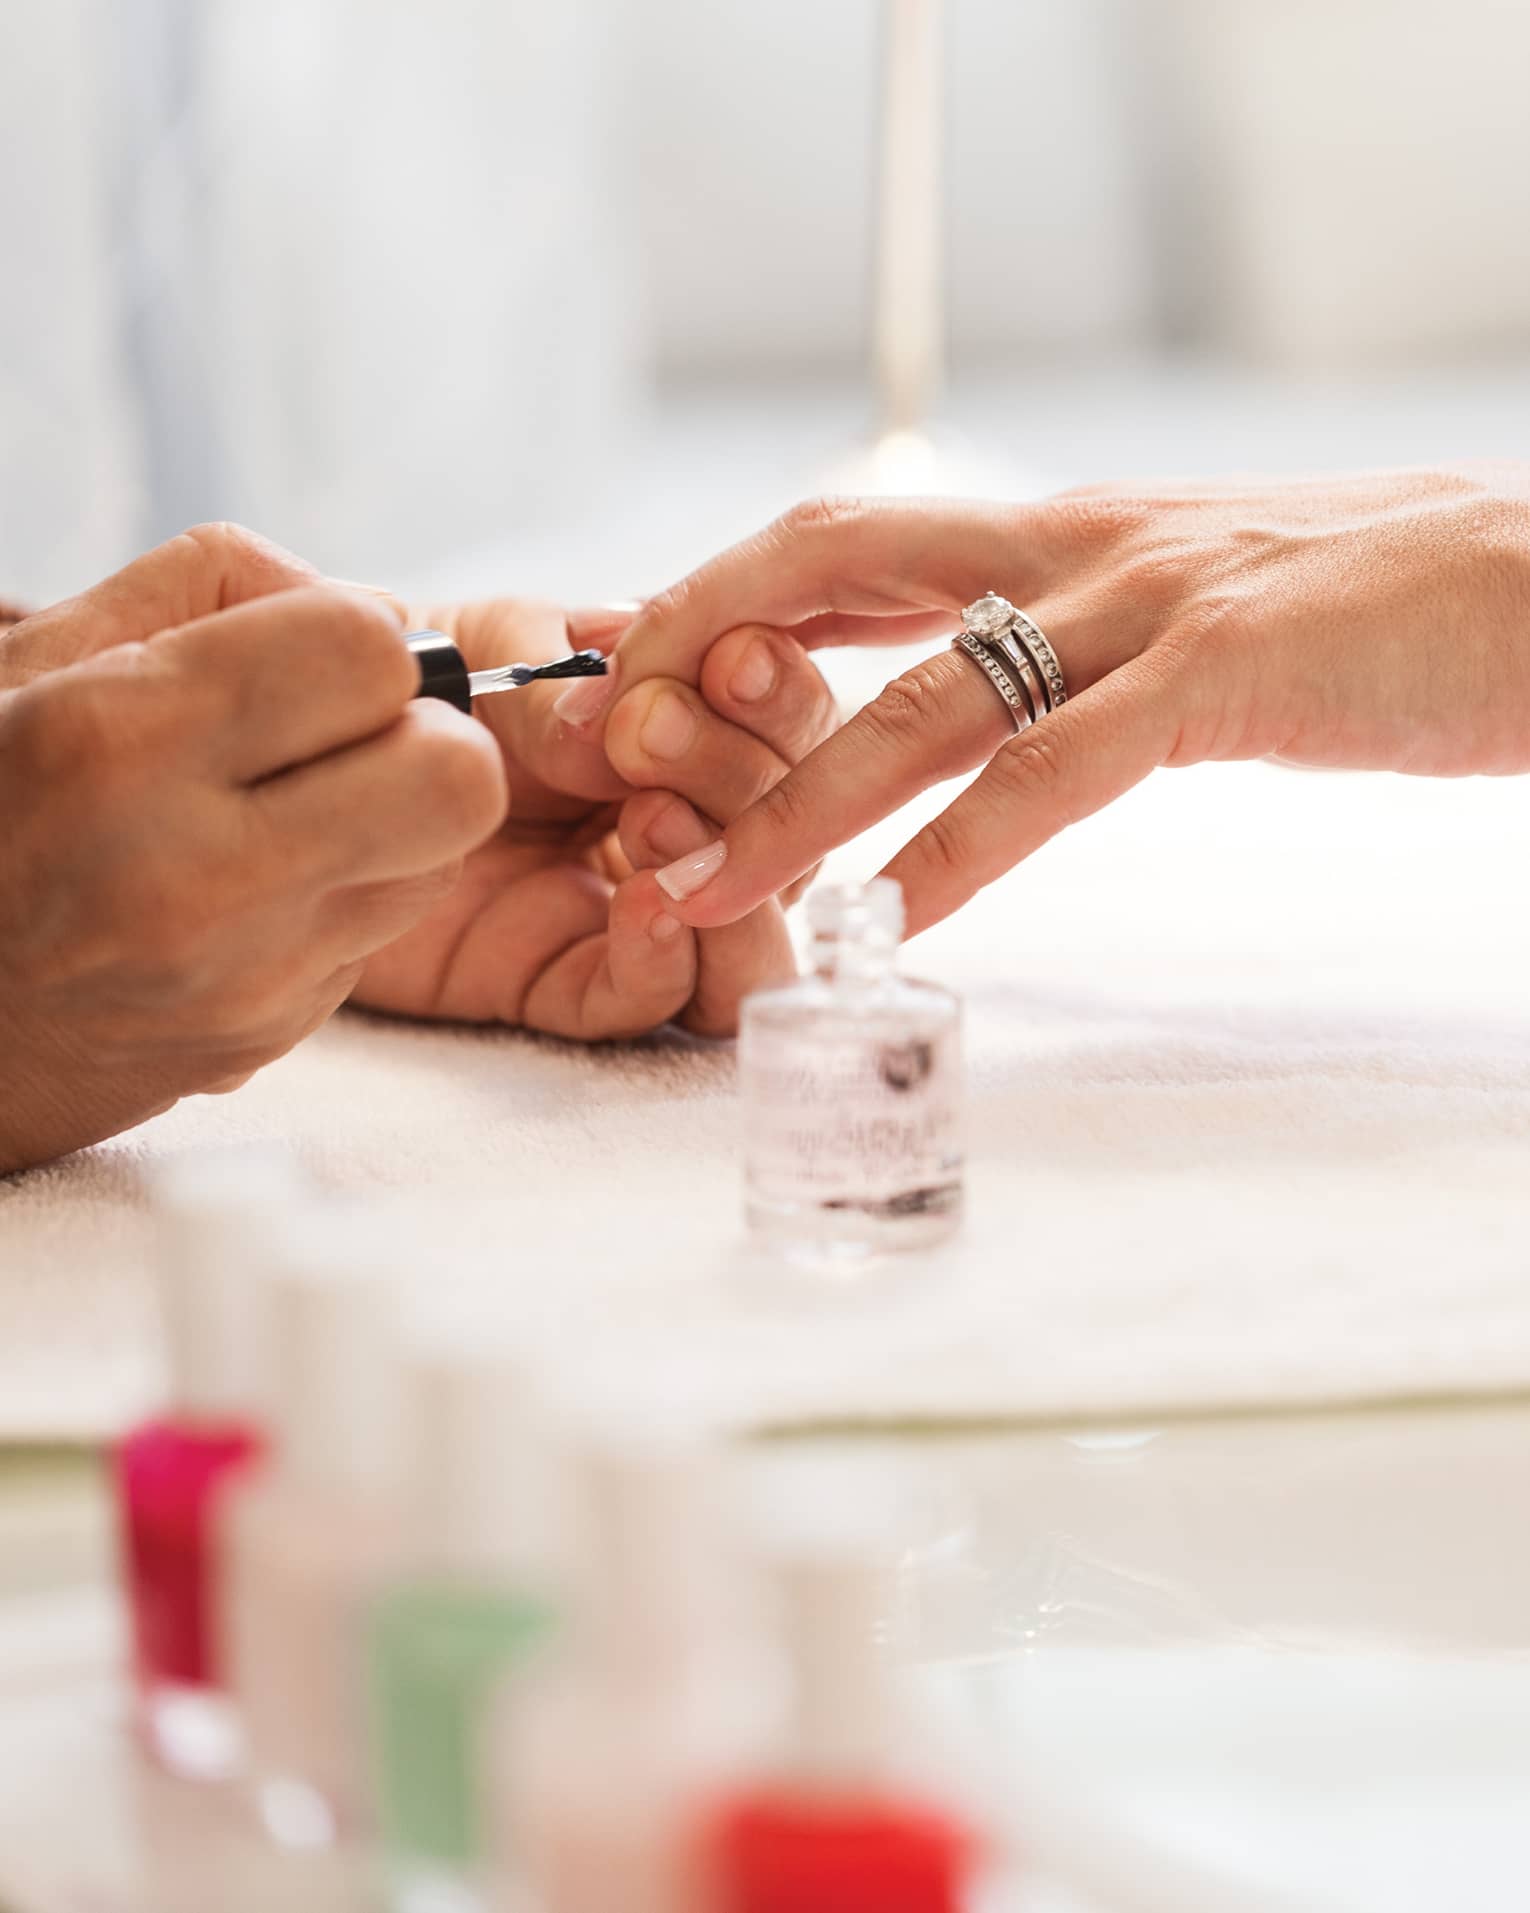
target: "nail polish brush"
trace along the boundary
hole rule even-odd
[[[445,634],[431,629],[408,633],[404,641],[419,665],[421,684],[415,696],[439,698],[470,714],[474,697],[519,688],[538,681],[606,675],[609,668],[607,658],[600,651],[589,648],[538,666],[521,662],[471,672],[458,646]]]

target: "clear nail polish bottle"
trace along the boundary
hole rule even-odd
[[[553,1486],[545,1427],[523,1355],[493,1338],[432,1326],[419,1332],[407,1364],[405,1405],[410,1427],[408,1474],[411,1566],[405,1577],[380,1598],[369,1623],[372,1758],[381,1837],[388,1864],[388,1900],[397,1913],[466,1913],[484,1906],[481,1748],[496,1691],[533,1676],[553,1630]]]
[[[157,1258],[169,1383],[164,1410],[127,1433],[116,1446],[113,1463],[141,1730],[155,1760],[182,1778],[223,1779],[235,1769],[240,1754],[237,1722],[216,1651],[217,1559],[213,1528],[219,1502],[259,1457],[265,1438],[264,1368],[265,1282],[281,1228],[302,1194],[296,1167],[281,1151],[207,1151],[173,1161],[155,1177]]]
[[[225,1504],[219,1528],[223,1563],[222,1639],[230,1680],[246,1731],[248,1771],[257,1813],[270,1839],[288,1849],[319,1849],[366,1828],[370,1817],[365,1732],[365,1621],[373,1603],[405,1566],[405,1533],[399,1510],[397,1451],[397,1334],[392,1285],[381,1272],[380,1250],[359,1217],[341,1213],[308,1219],[272,1276],[275,1436],[273,1457]]]
[[[899,976],[895,966],[903,919],[901,890],[893,880],[877,879],[863,886],[826,887],[810,894],[807,908],[812,937],[811,971],[795,982],[754,994],[744,1004],[738,1053],[745,1126],[746,1207],[750,1226],[777,1252],[806,1267],[851,1273],[889,1252],[926,1248],[950,1234],[961,1220],[963,1163],[962,1078],[959,1000],[945,989]]]

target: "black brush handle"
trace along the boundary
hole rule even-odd
[[[437,698],[468,714],[472,713],[472,694],[466,662],[456,644],[444,633],[429,630],[407,634],[405,641],[420,669],[420,685],[415,696]]]

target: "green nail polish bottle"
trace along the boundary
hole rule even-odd
[[[413,1356],[411,1383],[415,1544],[413,1572],[378,1599],[369,1627],[370,1720],[379,1828],[386,1862],[388,1903],[398,1913],[434,1908],[471,1913],[485,1906],[480,1876],[484,1851],[480,1747],[492,1709],[504,1689],[533,1668],[555,1628],[548,1562],[548,1467],[523,1364],[507,1351],[438,1342]]]

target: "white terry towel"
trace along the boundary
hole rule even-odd
[[[966,993],[971,1091],[970,1221],[959,1244],[912,1277],[844,1301],[799,1299],[747,1260],[739,1217],[730,1049],[665,1040],[592,1052],[506,1033],[427,1029],[348,1015],[230,1098],[194,1099],[133,1135],[0,1187],[0,1437],[91,1437],[118,1425],[153,1393],[157,1360],[139,1172],[159,1152],[234,1138],[287,1138],[327,1185],[389,1205],[391,1229],[421,1283],[452,1284],[533,1321],[558,1361],[657,1377],[743,1422],[1108,1415],[1530,1389],[1530,782],[1441,784],[1219,767],[1168,775],[1074,832],[908,951],[908,965]],[[907,820],[837,860],[846,873],[872,870]]]

